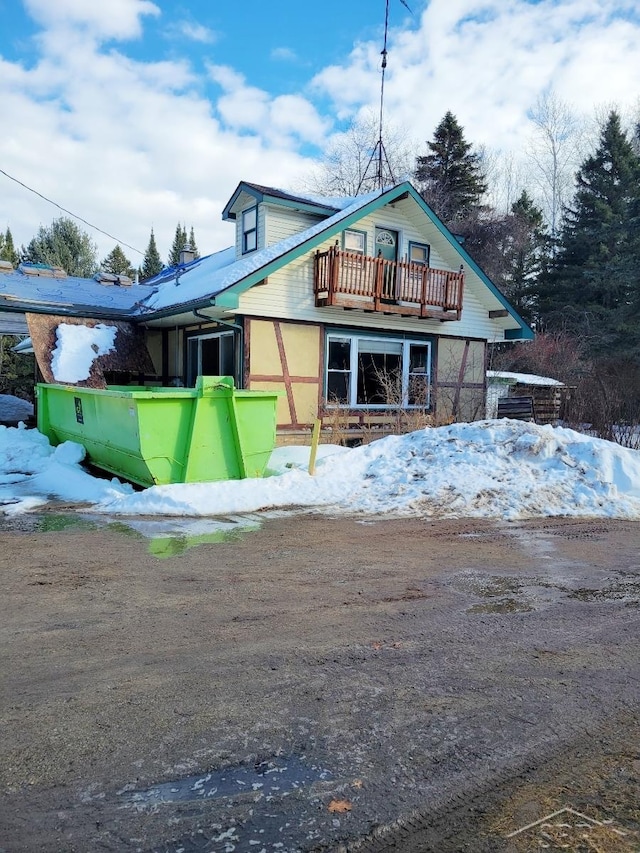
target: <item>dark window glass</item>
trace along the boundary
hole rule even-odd
[[[371,352],[359,352],[358,364],[357,403],[361,405],[400,405],[402,396],[401,392],[402,378],[402,354]]]
[[[351,344],[349,340],[330,340],[328,346],[327,396],[327,402],[332,403],[350,403],[350,378]]]

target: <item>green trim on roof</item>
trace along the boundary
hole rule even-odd
[[[209,304],[228,309],[237,309],[239,306],[239,297],[237,293],[233,293],[228,290],[225,290],[209,299]]]
[[[520,330],[505,330],[515,332],[522,339],[533,339],[535,335],[533,331],[512,306],[507,299],[465,250],[463,245],[443,224],[412,185],[407,183],[409,193],[419,205],[441,233],[463,258],[465,262],[478,276],[494,295],[508,311],[511,317],[521,326]]]
[[[256,199],[257,203],[267,203],[291,208],[305,212],[314,213],[318,215],[329,217],[338,212],[338,208],[308,201],[295,201],[292,199],[284,199],[258,190],[250,184],[246,182],[240,182],[223,211],[222,216],[222,220],[236,220],[236,214],[231,211],[241,193],[244,192]]]
[[[239,296],[281,268],[311,251],[327,240],[343,231],[366,216],[389,203],[411,196],[463,261],[478,277],[509,313],[510,317],[519,325],[519,329],[505,329],[505,340],[529,340],[534,338],[534,332],[509,303],[507,299],[468,254],[462,245],[444,225],[422,198],[412,184],[406,181],[381,193],[347,216],[343,216],[335,223],[282,254],[239,281],[214,296],[194,302],[197,307],[214,305],[230,309],[237,309],[239,304]],[[225,214],[241,192],[245,191],[255,197],[266,197],[241,181],[225,210]],[[185,308],[176,306],[150,315],[147,319],[181,313]],[[334,211],[333,215],[337,215],[340,211]]]
[[[516,329],[507,329],[504,334],[505,340],[532,340],[535,338],[535,334],[531,328],[525,324],[526,328]]]

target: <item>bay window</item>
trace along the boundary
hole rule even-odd
[[[327,337],[327,354],[325,384],[327,405],[354,408],[428,408],[430,404],[430,381],[431,343],[426,341],[382,337],[377,338],[355,334],[330,333]]]

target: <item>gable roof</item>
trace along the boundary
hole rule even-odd
[[[354,224],[363,217],[392,202],[411,197],[454,249],[466,267],[474,272],[512,318],[518,328],[505,330],[505,337],[509,339],[533,339],[533,332],[504,296],[439,219],[409,182],[403,182],[395,186],[354,198],[333,201],[351,202],[314,225],[279,242],[236,260],[233,247],[191,263],[189,272],[182,271],[168,280],[169,271],[146,283],[160,285],[144,302],[140,310],[158,318],[177,313],[177,309],[187,310],[218,306],[232,309],[237,308],[239,295],[287,264]],[[235,193],[250,185],[241,183]]]
[[[257,203],[269,203],[327,217],[346,206],[355,199],[352,198],[331,198],[313,195],[294,194],[280,189],[243,181],[237,187],[223,211],[222,216],[223,220],[236,220],[236,214],[233,208],[241,194],[245,193],[253,197]]]

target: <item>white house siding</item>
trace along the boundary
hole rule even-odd
[[[293,209],[281,206],[262,204],[265,227],[265,246],[272,245],[317,224],[323,217],[300,212]]]
[[[487,305],[477,295],[487,288],[471,270],[466,270],[462,316],[460,321],[441,321],[413,318],[404,318],[396,314],[377,314],[331,307],[316,308],[313,290],[313,251],[269,276],[267,285],[254,288],[241,295],[238,313],[245,315],[295,320],[329,324],[394,330],[436,335],[480,338],[491,340],[505,338],[499,321],[489,320]],[[446,247],[435,226],[419,229],[406,217],[400,218],[397,210],[382,209],[363,219],[352,227],[366,231],[372,246],[376,224],[401,231],[402,254],[410,240],[429,243],[432,247],[431,266],[455,270],[459,269],[460,257],[450,248]],[[335,243],[337,236],[324,242],[319,248],[325,250]],[[502,307],[496,299],[496,307]]]

